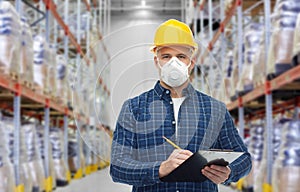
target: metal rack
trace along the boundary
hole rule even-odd
[[[16,178],[16,191],[23,191],[24,187],[20,180],[20,175],[19,171],[20,163],[20,137],[21,115],[23,115],[40,119],[44,119],[45,128],[44,126],[45,135],[44,139],[45,153],[45,177],[46,191],[52,191],[52,179],[49,173],[49,155],[47,152],[49,147],[49,128],[51,121],[50,114],[55,114],[56,119],[62,118],[62,121],[64,133],[64,152],[65,150],[64,159],[68,163],[68,134],[69,120],[73,119],[81,123],[89,125],[90,117],[94,117],[95,114],[87,115],[73,110],[69,106],[59,103],[48,95],[36,92],[31,88],[20,83],[19,79],[1,75],[0,78],[0,89],[6,92],[11,91],[15,94],[8,97],[13,99],[13,108],[10,110],[13,111],[15,128],[14,133],[15,142],[14,143],[14,162]],[[69,43],[75,47],[77,62],[77,66],[78,68],[82,58],[88,69],[92,66],[95,67],[97,60],[97,55],[93,47],[90,42],[90,37],[91,25],[90,20],[93,13],[95,18],[98,14],[101,15],[96,27],[97,37],[104,48],[106,46],[101,41],[103,37],[100,31],[105,26],[105,33],[107,33],[109,29],[108,24],[109,26],[109,9],[108,7],[109,1],[103,0],[95,1],[97,0],[92,0],[92,6],[90,0],[77,0],[77,10],[70,10],[70,0],[64,0],[64,12],[63,16],[58,12],[55,0],[40,0],[45,6],[45,25],[46,27],[45,34],[47,42],[53,42],[57,45],[57,24],[61,26],[65,34],[65,36],[63,40],[64,54],[66,60],[70,59],[69,55],[71,47]],[[77,19],[77,26],[80,26],[80,12],[82,8],[83,4],[87,13],[87,40],[83,44],[80,40],[80,30],[76,32],[77,38],[71,31],[68,22],[70,11],[79,11]],[[95,83],[97,87],[101,89],[103,97],[104,95],[110,96],[110,92],[105,82],[105,80],[100,77],[97,81],[97,76],[93,74],[91,75],[85,75],[89,78],[87,81]],[[22,108],[24,104],[21,103],[26,103],[27,106],[32,105],[38,106],[35,110],[39,109],[41,111],[43,108],[43,112],[33,112]],[[15,0],[15,6],[18,13],[22,14],[22,8],[23,8],[21,0]],[[100,54],[104,57],[110,57],[107,49],[105,48],[105,52]],[[51,20],[55,20],[54,27],[50,26]],[[7,108],[9,109],[10,103],[8,101]],[[104,15],[105,19],[101,19],[102,15]],[[54,32],[52,32],[51,28],[55,28]],[[103,10],[102,5],[106,5]],[[77,139],[81,139],[80,135]],[[53,34],[54,38],[51,38]]]
[[[299,90],[300,84],[296,80],[300,80],[300,66],[297,66],[271,80],[267,80],[264,84],[258,86],[250,92],[243,95],[239,95],[236,100],[228,103],[227,107],[234,117],[238,118],[239,130],[242,137],[244,137],[245,120],[248,121],[254,118],[259,118],[266,117],[267,147],[267,162],[273,162],[272,143],[273,129],[272,124],[273,119],[272,114],[281,112],[283,107],[286,109],[297,108],[299,105],[299,96],[292,94],[286,98],[287,101],[276,105],[277,98],[283,91],[292,89]],[[212,25],[209,25],[208,33],[210,41],[208,43],[205,50],[202,50],[198,59],[199,67],[203,73],[204,69],[203,65],[207,57],[212,55],[212,51],[215,47],[216,41],[221,40],[221,54],[223,59],[225,50],[226,52],[227,45],[224,34],[224,29],[229,22],[232,22],[234,13],[236,14],[237,20],[237,24],[233,30],[237,32],[238,52],[238,59],[239,75],[242,75],[243,41],[243,27],[248,24],[243,23],[243,15],[246,15],[253,11],[257,14],[263,10],[264,12],[265,43],[265,66],[267,62],[271,31],[270,17],[271,13],[271,4],[275,2],[271,0],[251,1],[252,2],[237,0],[234,5],[230,10],[228,15],[224,18],[224,1],[220,0],[219,3],[221,7],[220,19],[221,21],[219,28],[212,38]],[[203,29],[203,9],[206,3],[208,3],[209,11],[209,23],[212,23],[212,13],[214,9],[211,4],[213,0],[202,0],[195,9],[194,28],[195,29],[198,12],[200,10],[201,30],[200,34],[195,38],[203,41],[204,34]],[[267,170],[266,168],[267,178],[266,182],[262,186],[265,191],[271,191],[272,163],[268,163]],[[201,76],[202,91],[206,91],[203,86],[204,82],[204,75]],[[265,104],[257,104],[257,101],[261,101],[264,100]],[[243,12],[243,3],[247,3],[246,8]],[[224,64],[221,59],[221,70]],[[196,73],[196,83],[198,77]],[[197,84],[196,88],[200,88]],[[214,62],[210,62],[211,65]]]

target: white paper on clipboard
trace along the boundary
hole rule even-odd
[[[211,161],[216,159],[220,159],[222,158],[230,164],[231,163],[243,154],[245,152],[236,152],[220,151],[212,150],[214,151],[204,150],[200,150],[198,151],[205,159],[206,157],[207,161]]]

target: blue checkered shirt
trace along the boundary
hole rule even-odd
[[[158,81],[154,88],[134,98],[128,100],[124,103],[118,118],[113,138],[110,171],[113,181],[128,184],[133,186],[132,191],[137,192],[198,192],[213,192],[218,191],[217,185],[209,180],[200,183],[194,182],[162,182],[159,178],[159,168],[162,161],[165,161],[174,149],[171,145],[165,142],[162,136],[166,136],[174,141],[182,148],[189,150],[194,153],[201,149],[228,149],[245,153],[229,165],[231,173],[228,179],[224,184],[237,181],[251,171],[251,158],[233,123],[232,119],[224,104],[194,89],[190,84],[182,91],[185,98],[184,102],[181,104],[178,116],[178,121],[175,123],[173,104],[170,94],[170,90],[163,88]],[[175,127],[176,123],[178,127],[176,131]]]

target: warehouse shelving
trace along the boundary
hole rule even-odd
[[[224,34],[224,27],[228,24],[235,12],[237,7],[241,5],[241,0],[236,0],[235,2],[228,12],[228,13],[225,18],[225,19],[221,21],[219,30],[217,31],[209,43],[205,51],[201,56],[200,60],[200,64],[201,64],[205,61],[204,60],[212,50],[215,44],[220,37],[223,32]],[[203,11],[204,6],[206,1],[202,1],[200,5],[199,4],[200,11]]]
[[[267,162],[273,162],[272,145],[273,125],[273,114],[280,113],[285,110],[299,108],[299,96],[300,84],[298,80],[300,79],[300,67],[298,65],[285,72],[277,76],[273,79],[267,79],[254,87],[252,91],[245,93],[238,93],[236,99],[226,104],[227,108],[235,119],[240,134],[244,138],[245,121],[248,122],[254,119],[266,119],[266,123],[265,130],[266,134]],[[218,60],[216,65],[221,68],[221,73],[223,73],[224,61],[225,56],[224,51],[229,47],[234,47],[225,40],[224,29],[229,21],[231,24],[231,32],[235,33],[235,39],[237,54],[238,73],[240,77],[242,73],[242,60],[244,56],[243,51],[243,28],[249,24],[247,22],[243,23],[244,17],[251,15],[262,16],[259,21],[264,23],[264,43],[265,61],[262,62],[267,67],[271,33],[271,24],[270,19],[271,13],[271,9],[275,4],[275,0],[265,0],[255,1],[245,0],[243,1],[239,0],[235,1],[234,5],[231,9],[229,14],[224,17],[224,0],[219,0],[220,12],[220,27],[212,37],[212,26],[208,25],[208,40],[198,59],[200,71],[204,74],[201,75],[201,90],[206,92],[204,80],[205,76],[210,87],[213,83],[209,76],[210,71],[214,62],[212,58],[214,49],[216,48],[222,50],[218,53],[222,59]],[[199,5],[195,8],[194,21],[194,26],[197,25],[195,21],[198,16],[198,12],[200,9],[200,20],[203,21],[203,11],[204,7],[208,2],[208,14],[209,23],[212,23],[212,13],[215,9],[212,6],[212,0],[202,0]],[[272,163],[268,163],[266,170],[266,179],[262,187],[267,191],[271,190]],[[198,38],[199,42],[205,42],[203,27],[203,22],[200,22],[201,29],[200,36],[196,35],[196,39]],[[199,89],[196,78],[196,87]],[[208,92],[214,90],[207,90]],[[216,43],[220,43],[218,46]]]
[[[266,81],[265,84],[258,86],[253,90],[245,95],[240,97],[236,100],[228,104],[227,103],[227,108],[231,111],[235,109],[240,105],[244,105],[252,101],[254,101],[265,94],[265,93],[274,91],[282,89],[287,89],[289,85],[293,85],[291,83],[298,79],[300,79],[300,66],[297,66],[287,71],[275,78],[269,81]]]
[[[49,129],[51,121],[54,117],[54,121],[62,117],[64,117],[58,121],[64,131],[64,158],[65,162],[68,162],[68,131],[68,127],[77,128],[69,124],[70,119],[77,121],[81,124],[90,124],[90,117],[80,112],[74,111],[69,106],[58,101],[45,92],[38,92],[33,89],[34,85],[30,85],[30,86],[22,84],[17,74],[13,75],[0,75],[0,88],[2,96],[5,95],[5,104],[1,105],[1,107],[5,107],[11,111],[13,111],[15,129],[14,134],[15,141],[14,146],[14,162],[16,177],[16,191],[24,191],[24,186],[20,180],[19,165],[20,167],[20,138],[21,116],[33,117],[37,119],[44,119],[44,126],[45,136],[44,141],[45,151],[48,151],[49,145]],[[87,66],[97,62],[97,55],[93,47],[87,43],[85,48],[83,48],[82,42],[79,41],[71,31],[67,23],[57,11],[55,1],[49,0],[42,0],[45,5],[46,17],[46,38],[48,42],[50,39],[50,25],[49,27],[50,12],[58,24],[63,28],[65,35],[65,55],[68,59],[68,51],[73,47],[69,47],[69,40],[76,50],[77,56],[81,56]],[[49,156],[47,152],[45,154],[45,187],[47,192],[52,190],[52,179],[49,172]],[[84,3],[89,14],[96,8],[97,2],[93,0],[93,5],[92,7],[89,0],[84,0],[83,3]],[[102,86],[101,90],[109,96],[110,92],[104,81],[100,76],[97,87]],[[97,27],[97,34],[98,38],[105,50],[104,54],[109,58],[109,54],[102,40],[102,35]],[[15,4],[20,14],[22,12],[20,4],[21,4],[21,0],[16,0]],[[81,178],[84,174],[81,169],[76,173],[74,178]],[[78,0],[78,5],[81,6],[82,2]],[[68,15],[68,5],[65,9]],[[82,139],[78,134],[77,139]],[[63,2],[68,4],[69,1]],[[90,33],[89,29],[86,33]],[[99,28],[100,24],[97,25]]]

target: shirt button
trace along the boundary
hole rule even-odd
[[[166,94],[169,94],[169,90],[168,91],[167,89]]]
[[[175,124],[175,121],[172,121],[172,124]]]
[[[170,102],[171,106],[173,103],[171,100]]]

